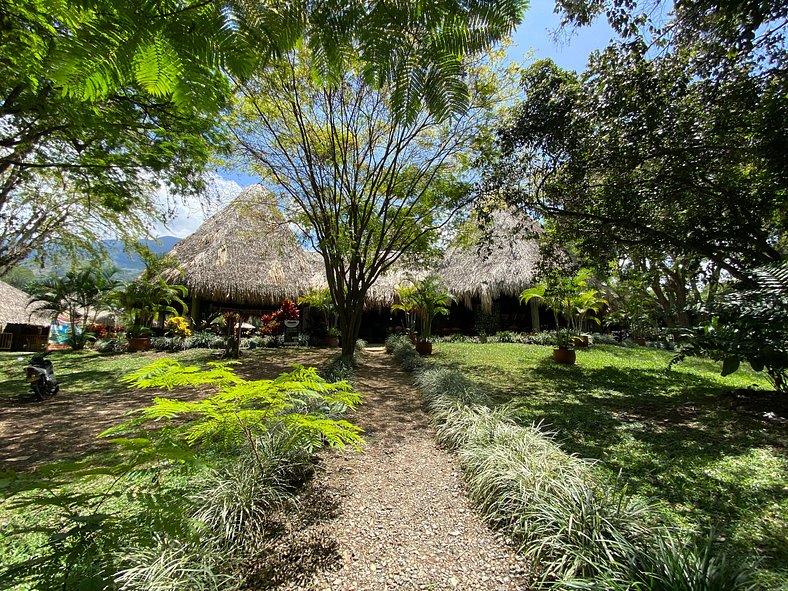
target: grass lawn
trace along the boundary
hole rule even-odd
[[[719,375],[719,365],[706,360],[689,359],[666,374],[665,369],[673,354],[665,351],[600,345],[577,352],[577,366],[562,366],[552,361],[550,347],[532,345],[447,343],[436,345],[432,363],[457,369],[492,390],[498,402],[510,405],[513,413],[520,421],[542,423],[546,430],[553,431],[565,450],[600,462],[599,467],[612,480],[618,479],[633,493],[653,499],[670,522],[699,532],[713,527],[738,555],[758,556],[764,584],[769,589],[788,589],[788,452],[785,438],[787,427],[756,413],[740,413],[725,403],[724,392],[739,388],[770,389],[769,383],[760,375],[748,369],[724,378]]]

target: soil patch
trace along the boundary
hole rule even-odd
[[[61,377],[62,382],[60,394],[42,401],[27,399],[0,398],[0,470],[30,471],[38,466],[58,460],[78,458],[87,453],[102,451],[112,445],[105,440],[96,438],[102,431],[122,421],[128,412],[149,405],[154,397],[163,395],[157,391],[127,389],[123,383],[105,391],[88,394],[69,394],[68,376]],[[245,352],[236,371],[246,379],[269,379],[297,364],[322,366],[337,352],[329,349],[262,349]],[[166,396],[182,400],[198,400],[212,391],[195,389],[167,392]],[[152,362],[156,354],[151,354]]]

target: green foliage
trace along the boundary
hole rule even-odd
[[[222,145],[213,118],[198,109],[179,109],[165,96],[146,93],[134,79],[117,79],[136,61],[121,47],[103,54],[99,39],[123,41],[111,31],[126,26],[155,35],[162,18],[147,19],[137,12],[145,3],[100,2],[96,3],[22,0],[2,3],[0,37],[5,56],[0,65],[0,114],[5,122],[0,137],[4,150],[0,160],[0,233],[5,238],[0,246],[0,269],[7,269],[34,252],[41,254],[50,246],[73,254],[99,251],[108,234],[116,235],[130,245],[146,235],[154,222],[168,216],[154,196],[159,182],[179,196],[204,188],[203,174],[210,154]],[[202,69],[210,83],[199,82],[193,68],[189,71],[194,83],[180,86],[191,95],[214,96],[230,90],[221,71]],[[71,84],[95,91],[81,100],[71,96]],[[161,50],[158,55],[149,52],[149,59],[166,56]],[[105,68],[108,60],[119,64],[114,68]],[[75,72],[71,68],[77,61],[82,65]]]
[[[448,315],[453,298],[438,275],[431,274],[420,280],[409,278],[411,285],[398,288],[397,293],[400,302],[392,306],[391,310],[402,310],[406,312],[418,314],[420,321],[419,339],[426,341],[430,339],[432,323],[437,314]]]
[[[567,452],[596,460],[593,471],[610,486],[625,487],[631,494],[652,499],[656,513],[650,516],[670,528],[680,548],[687,544],[691,551],[698,533],[715,529],[714,555],[727,554],[730,567],[758,559],[756,578],[761,589],[783,589],[788,581],[783,565],[788,557],[782,542],[788,521],[782,485],[788,464],[782,452],[784,426],[763,416],[759,406],[734,410],[726,405],[728,391],[737,388],[770,389],[767,380],[747,367],[728,377],[719,376],[719,366],[709,360],[689,358],[668,375],[664,370],[673,353],[647,348],[598,345],[577,351],[578,365],[568,368],[553,365],[546,347],[517,344],[491,344],[484,346],[445,342],[430,363],[462,372],[478,387],[484,388],[497,405],[491,409],[474,409],[470,415],[457,413],[455,425],[437,426],[438,435],[450,445],[466,440],[469,427],[490,431],[484,422],[515,418],[518,424],[540,423],[555,434],[554,439]],[[757,403],[762,392],[754,391],[751,398]],[[604,581],[587,587],[606,589]],[[628,581],[640,581],[630,572]]]
[[[141,253],[146,268],[138,277],[127,284],[113,294],[113,301],[116,306],[121,309],[126,317],[127,329],[128,336],[147,336],[140,334],[140,329],[148,329],[148,336],[150,328],[157,315],[172,314],[180,314],[173,304],[178,304],[184,311],[187,306],[182,298],[186,296],[187,288],[182,285],[169,283],[164,279],[163,274],[174,269],[174,262],[167,257],[160,257],[149,251]]]
[[[557,235],[577,243],[580,252],[603,265],[611,260],[648,258],[658,263],[667,259],[709,262],[741,280],[752,267],[779,261],[784,252],[786,218],[783,200],[787,186],[785,137],[788,120],[784,115],[786,10],[781,4],[692,1],[673,4],[659,0],[648,10],[642,4],[617,0],[569,0],[559,3],[573,23],[588,24],[596,14],[604,13],[620,37],[592,56],[583,74],[564,71],[548,60],[533,63],[522,80],[525,97],[502,132],[503,160],[492,175],[515,202],[555,224]]]
[[[390,335],[386,341],[386,351],[393,355],[395,359],[402,367],[408,371],[412,371],[423,366],[423,361],[408,337],[401,335]]]
[[[557,329],[559,325],[559,314],[563,315],[570,330],[576,333],[582,330],[584,320],[591,319],[600,325],[600,321],[597,316],[607,303],[596,289],[589,287],[588,282],[592,278],[590,270],[581,269],[571,276],[559,269],[552,269],[546,273],[543,282],[522,292],[520,296],[521,303],[527,304],[534,299],[540,300],[553,312]]]
[[[219,392],[203,400],[188,402],[165,398],[155,398],[151,406],[139,411],[139,416],[104,432],[103,437],[122,437],[114,441],[121,443],[146,440],[145,424],[152,422],[166,423],[160,432],[168,438],[192,445],[201,442],[211,442],[225,446],[234,446],[246,441],[254,450],[256,436],[273,428],[285,428],[293,432],[309,452],[326,444],[333,447],[359,446],[362,441],[359,428],[343,420],[333,421],[316,414],[301,414],[298,408],[316,403],[352,409],[361,399],[347,382],[329,383],[318,375],[316,369],[301,366],[272,380],[246,381],[236,376],[227,363],[211,363],[207,369],[182,365],[173,359],[161,359],[127,376],[125,380],[140,388],[166,388],[206,385],[218,386]]]
[[[362,442],[359,429],[339,417],[360,401],[346,382],[328,383],[317,375],[316,370],[298,367],[274,380],[246,381],[234,375],[228,364],[210,364],[204,368],[162,359],[148,366],[133,368],[127,381],[144,388],[207,387],[218,389],[216,394],[194,404],[160,398],[127,422],[105,432],[120,446],[107,464],[97,464],[94,459],[48,467],[32,475],[15,475],[0,481],[4,494],[13,497],[14,507],[39,516],[36,529],[47,535],[33,557],[8,566],[0,575],[1,584],[30,583],[40,588],[81,589],[87,584],[95,588],[152,589],[222,589],[242,587],[264,548],[282,527],[282,514],[293,509],[294,499],[313,468],[312,452],[323,445],[359,447]],[[14,534],[29,535],[28,523]]]
[[[672,532],[659,524],[654,509],[621,489],[618,480],[610,484],[592,464],[565,453],[540,427],[519,425],[512,417],[512,408],[488,406],[492,401],[480,387],[455,370],[429,368],[417,374],[416,380],[426,399],[437,425],[437,438],[457,451],[466,479],[468,494],[488,521],[511,536],[529,560],[531,575],[539,588],[637,589],[734,590],[752,589],[752,570],[748,565],[729,560],[709,541],[701,551],[691,544],[679,543]]]
[[[687,343],[682,345],[682,352],[672,361],[670,365],[692,354],[709,355],[722,361],[722,376],[728,375],[738,370],[742,361],[747,361],[755,371],[765,371],[776,390],[788,394],[788,343],[785,338],[788,333],[788,263],[780,266],[765,267],[754,269],[752,283],[738,284],[719,294],[708,312],[714,316],[708,324],[695,332]]]
[[[72,348],[76,350],[83,349],[90,335],[87,330],[88,324],[94,321],[96,313],[110,306],[111,291],[118,285],[113,276],[117,270],[113,268],[99,268],[93,265],[73,268],[62,277],[51,275],[39,281],[35,281],[29,284],[31,308],[37,311],[50,315],[53,319],[62,314],[67,315],[70,325],[68,341]]]

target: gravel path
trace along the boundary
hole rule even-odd
[[[382,349],[368,349],[358,373],[357,387],[365,394],[364,404],[351,420],[364,427],[367,445],[364,453],[325,453],[313,487],[320,492],[309,509],[330,515],[296,527],[287,549],[282,549],[278,564],[290,566],[279,589],[296,590],[504,590],[525,588],[524,563],[502,537],[492,533],[482,522],[464,496],[461,475],[450,454],[437,446],[425,412],[408,374],[396,368]]]

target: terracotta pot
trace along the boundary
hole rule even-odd
[[[646,339],[642,337],[637,337],[633,338],[633,340],[637,345],[642,346],[646,346]]]
[[[575,350],[571,349],[554,349],[553,354],[554,360],[559,363],[564,364],[575,364],[576,360],[576,354]]]
[[[418,353],[423,356],[432,355],[432,342],[426,341],[418,341],[415,346]]]
[[[148,337],[136,337],[128,339],[128,345],[127,352],[148,351],[151,347],[151,339]]]
[[[335,348],[339,346],[339,337],[333,336],[326,336],[323,341],[324,346],[331,348]]]

